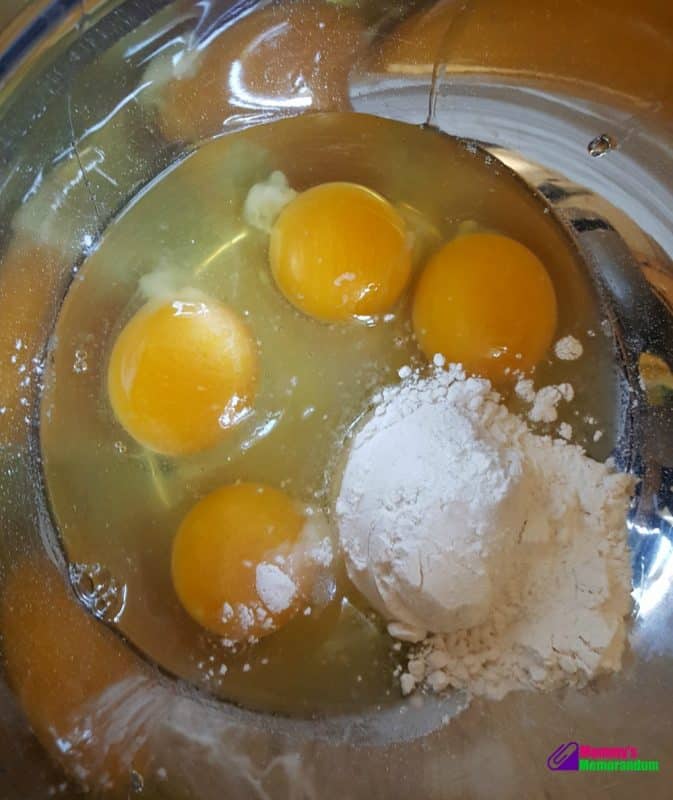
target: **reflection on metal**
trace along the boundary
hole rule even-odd
[[[281,110],[288,109],[296,111],[305,110],[313,106],[313,95],[310,88],[300,79],[301,83],[295,86],[296,94],[283,97],[278,94],[267,96],[246,89],[243,65],[239,59],[232,63],[229,73],[229,86],[231,94],[230,103],[234,106],[253,110],[268,109]]]
[[[673,399],[673,374],[670,367],[663,359],[648,352],[642,352],[639,358],[639,365],[640,379],[650,405],[662,405]]]
[[[590,141],[587,147],[588,152],[590,156],[597,158],[604,156],[611,150],[617,148],[617,143],[612,137],[607,134],[601,134]]]
[[[646,617],[658,608],[659,604],[665,601],[673,585],[673,546],[668,538],[660,536],[657,540],[650,557],[646,572],[632,593],[637,606],[636,616],[640,618]]]
[[[105,567],[99,564],[89,564],[71,563],[68,568],[71,584],[77,597],[94,616],[103,621],[114,624],[119,623],[126,607],[127,593],[127,587],[116,580]]]

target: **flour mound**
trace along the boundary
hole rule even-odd
[[[502,436],[496,419],[507,412],[491,399],[490,384],[480,379],[455,380],[457,373],[441,370],[432,381],[407,380],[403,385],[383,391],[371,421],[356,435],[342,481],[341,492],[336,506],[342,543],[351,579],[385,617],[426,630],[449,632],[484,622],[504,587],[516,537],[525,521],[522,454]],[[492,416],[490,425],[479,425],[480,411]]]
[[[405,694],[422,684],[438,692],[451,687],[497,698],[517,688],[549,689],[566,684],[582,685],[599,672],[619,669],[625,641],[625,619],[630,607],[630,571],[624,521],[634,480],[588,458],[580,447],[531,433],[524,421],[507,411],[487,380],[466,377],[462,369],[454,365],[424,378],[405,371],[402,384],[386,389],[375,398],[373,412],[354,436],[336,504],[340,539],[351,580],[408,641],[417,641],[400,681]]]

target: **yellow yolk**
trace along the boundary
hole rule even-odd
[[[115,343],[108,368],[108,392],[113,411],[126,431],[147,448],[166,455],[178,455],[196,452],[212,446],[239,420],[253,399],[257,372],[257,356],[255,344],[244,322],[228,307],[214,300],[195,298],[152,301],[139,310],[124,328]]]
[[[306,522],[305,516],[294,501],[278,489],[254,483],[243,483],[222,487],[201,500],[185,517],[174,540],[172,556],[172,574],[175,590],[184,608],[199,624],[211,631],[235,641],[267,635],[282,626],[297,612],[301,599],[301,566],[293,562],[292,556]]]
[[[300,194],[281,212],[272,229],[270,243],[270,260],[272,272],[280,290],[295,307],[309,315],[324,321],[342,321],[357,315],[368,316],[380,314],[389,310],[399,298],[407,283],[411,269],[411,248],[403,218],[383,197],[362,186],[349,183],[327,183],[312,188]]]
[[[428,358],[440,353],[450,361],[462,363],[467,371],[498,381],[505,377],[505,369],[528,371],[537,364],[550,346],[556,326],[557,312],[555,292],[550,278],[542,262],[521,243],[501,235],[480,233],[458,237],[439,250],[424,269],[416,287],[412,312],[414,332],[421,348]]]

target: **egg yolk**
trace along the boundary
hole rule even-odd
[[[201,500],[185,517],[174,540],[172,555],[172,574],[175,590],[184,608],[200,625],[215,633],[235,641],[266,635],[281,627],[297,612],[300,602],[302,581],[292,557],[306,521],[301,508],[283,492],[263,484],[243,483],[222,487]]]
[[[341,322],[356,315],[369,316],[387,312],[399,298],[407,283],[411,269],[411,253],[410,240],[401,215],[380,195],[360,185],[340,182],[319,185],[300,194],[281,213],[272,228],[270,242],[270,262],[273,275],[282,293],[296,308],[320,320]]]
[[[159,453],[174,456],[196,452],[215,445],[225,432],[239,421],[253,399],[257,372],[257,356],[255,344],[244,322],[228,307],[212,299],[193,298],[149,302],[128,322],[115,342],[108,367],[108,391],[112,408],[118,420],[131,436],[144,446]]]
[[[423,271],[416,287],[412,312],[413,328],[420,347],[428,358],[440,353],[449,361],[463,364],[467,371],[498,381],[505,377],[507,369],[527,371],[537,364],[550,346],[556,328],[557,308],[553,284],[543,264],[530,250],[518,242],[502,235],[480,233],[459,237],[448,243],[433,256]]]

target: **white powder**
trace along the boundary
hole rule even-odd
[[[572,427],[569,423],[563,422],[558,426],[558,433],[560,437],[566,440],[572,440],[573,431]]]
[[[237,603],[235,607],[235,614],[242,630],[247,631],[255,622],[253,611],[245,604]]]
[[[334,553],[329,526],[323,514],[310,507],[304,507],[305,522],[299,538],[289,550],[267,552],[264,560],[255,567],[255,589],[260,602],[244,608],[254,615],[264,628],[271,630],[275,623],[270,615],[278,614],[288,609],[300,597],[305,602],[309,600],[321,606],[330,599],[329,593]],[[239,611],[239,620],[244,630],[250,627],[252,620],[246,625]]]
[[[523,421],[507,411],[486,380],[469,378],[454,365],[425,379],[409,373],[401,385],[384,390],[375,400],[374,412],[354,436],[336,505],[340,539],[351,579],[390,622],[389,633],[417,644],[401,677],[402,692],[409,693],[419,683],[439,692],[450,686],[498,698],[515,688],[549,688],[568,683],[581,685],[599,672],[619,669],[625,637],[625,618],[630,606],[630,568],[625,533],[625,516],[634,481],[587,457],[579,447],[531,433]]]
[[[268,608],[271,613],[279,613],[289,608],[297,593],[297,588],[294,582],[284,571],[274,564],[264,562],[257,565],[255,574],[256,580],[256,591],[263,604]]]
[[[533,422],[554,422],[558,417],[557,407],[561,400],[571,401],[574,396],[574,392],[570,384],[561,384],[557,386],[547,386],[537,391],[533,405],[528,414],[529,419]]]
[[[583,347],[580,341],[570,335],[569,335],[558,340],[555,345],[554,350],[556,357],[561,360],[577,360],[583,355]]]
[[[523,378],[518,380],[515,386],[515,393],[524,401],[531,404],[535,402],[536,396],[536,392],[534,386],[534,382],[530,379],[525,379]]]
[[[475,379],[455,381],[455,371],[440,370],[432,381],[407,380],[401,387],[385,390],[372,419],[356,437],[344,474],[336,509],[341,539],[351,579],[379,611],[388,617],[415,627],[447,632],[484,621],[508,574],[500,565],[508,563],[508,552],[525,520],[524,510],[521,454],[500,437],[496,428],[477,430],[475,416],[463,413],[463,408],[479,398],[479,388],[489,384]]]
[[[515,385],[515,394],[525,402],[532,406],[527,415],[531,422],[540,423],[552,423],[558,419],[558,406],[561,401],[571,402],[574,398],[574,390],[571,384],[567,383],[545,386],[536,392],[533,381],[530,379],[520,378]]]
[[[319,543],[310,548],[307,552],[308,558],[314,563],[323,567],[328,567],[332,564],[333,558],[333,550],[331,541],[327,538],[323,538]]]

